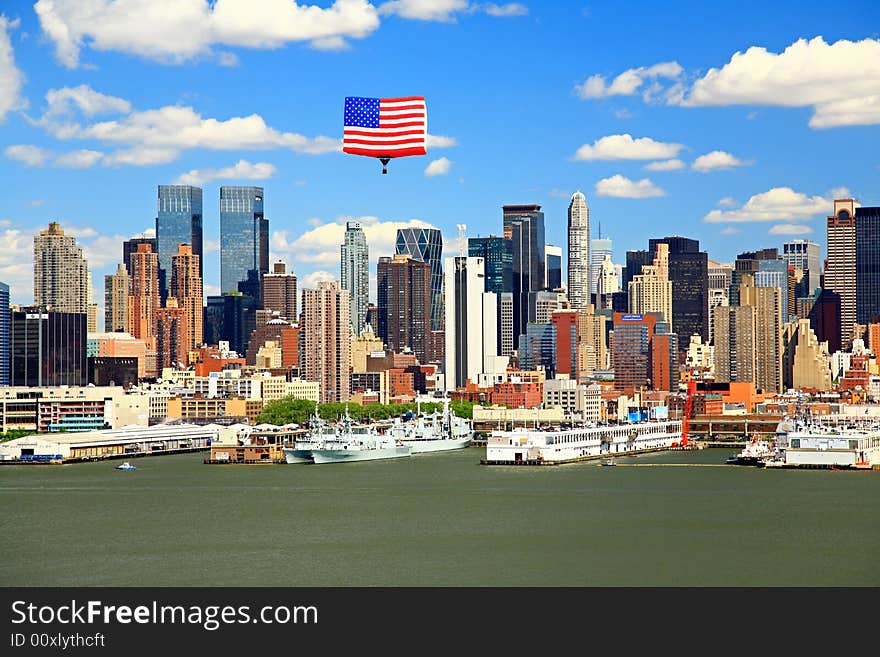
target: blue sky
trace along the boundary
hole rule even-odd
[[[283,257],[306,284],[338,273],[338,248],[345,218],[364,218],[373,269],[379,256],[390,254],[396,227],[422,222],[442,228],[449,252],[455,251],[456,224],[467,224],[469,235],[499,233],[504,203],[540,203],[545,211],[548,241],[565,246],[566,210],[571,192],[585,192],[594,229],[613,239],[615,262],[623,262],[626,249],[645,248],[649,237],[676,234],[697,238],[713,260],[730,261],[742,250],[775,246],[799,236],[825,243],[823,220],[835,195],[850,194],[864,205],[880,205],[880,6],[875,2],[736,2],[718,8],[695,2],[640,3],[475,3],[464,0],[407,0],[370,4],[365,0],[322,2],[308,10],[291,2],[175,0],[93,0],[88,17],[76,0],[0,1],[0,238],[0,280],[11,283],[13,302],[32,301],[32,235],[54,219],[80,236],[93,272],[96,300],[102,303],[103,275],[113,271],[121,255],[121,240],[154,226],[157,185],[194,181],[205,191],[206,290],[216,294],[219,185],[261,184],[272,235],[272,258]],[[378,161],[339,153],[344,96],[425,95],[428,107],[429,155],[394,160],[383,177]]]

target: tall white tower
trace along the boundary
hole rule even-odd
[[[578,191],[572,196],[568,211],[568,295],[572,308],[583,309],[590,305],[591,281],[590,242],[589,211],[585,197],[582,192]]]

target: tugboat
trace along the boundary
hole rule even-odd
[[[129,462],[127,461],[115,467],[116,470],[129,471],[133,471],[138,469]]]
[[[772,444],[765,440],[759,440],[755,432],[751,440],[739,454],[729,457],[726,462],[735,465],[743,465],[762,466],[776,455],[776,450]]]

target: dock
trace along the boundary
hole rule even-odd
[[[481,459],[480,465],[505,466],[552,466],[584,462],[607,459],[613,457],[635,456],[643,454],[666,451],[670,451],[669,447],[659,447],[646,449],[629,451],[624,453],[605,453],[597,455],[588,455],[572,459],[545,461],[542,459],[524,459],[520,461],[497,461],[485,459]]]

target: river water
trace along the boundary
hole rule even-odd
[[[880,472],[769,470],[723,465],[732,450],[712,449],[618,458],[619,467],[597,467],[598,461],[552,467],[499,467],[479,465],[484,447],[393,460],[332,465],[204,466],[204,453],[135,459],[136,472],[115,471],[118,462],[0,467],[0,584],[7,586],[674,586],[879,585],[876,556],[880,551]]]

